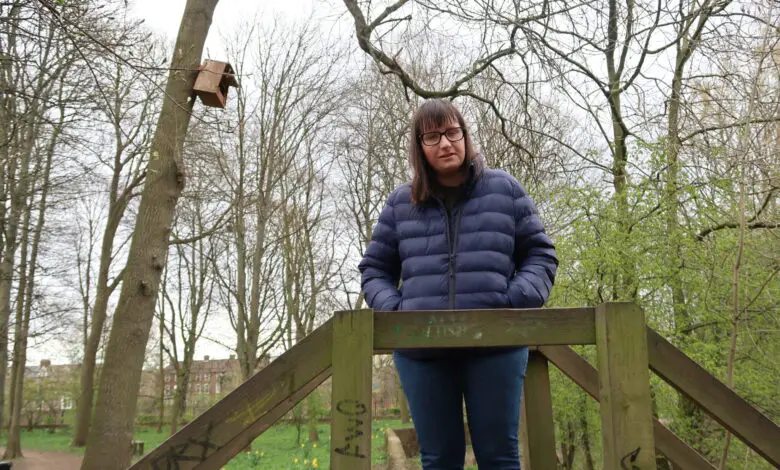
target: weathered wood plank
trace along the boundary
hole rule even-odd
[[[524,386],[525,420],[524,433],[528,441],[528,459],[530,470],[557,469],[556,449],[552,402],[547,359],[537,351],[530,351],[529,359]]]
[[[378,351],[409,348],[496,346],[561,344],[595,344],[594,308],[581,308],[559,309],[504,310],[415,311],[391,312],[374,312],[375,331],[374,338],[374,348]]]
[[[333,321],[332,380],[331,468],[350,470],[371,470],[371,413],[374,316],[370,310],[336,312]]]
[[[712,417],[744,442],[774,466],[780,468],[780,427],[700,366],[654,331],[648,328],[647,335],[650,368],[675,388],[689,397],[700,406]]]
[[[599,397],[598,371],[583,358],[568,346],[543,346],[538,349],[560,370],[582,388],[585,392],[598,401]],[[678,468],[686,470],[716,470],[714,466],[702,456],[656,419],[654,419],[653,426],[656,448],[658,452],[665,456]]]
[[[595,316],[601,415],[603,444],[604,468],[636,468],[640,470],[655,469],[655,448],[652,423],[652,411],[649,381],[646,330],[643,312],[638,306],[628,303],[610,303],[597,306]]]
[[[235,438],[207,457],[207,459],[197,466],[194,470],[219,470],[235,456],[242,451],[258,436],[264,432],[315,389],[331,375],[330,367],[303,387],[284,400],[239,434]]]
[[[330,367],[332,344],[332,321],[328,321],[314,332],[248,380],[132,466],[130,470],[157,470],[168,469],[187,470],[194,469],[228,445],[256,423],[313,381]]]

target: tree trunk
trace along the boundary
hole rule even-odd
[[[11,198],[11,206],[10,217],[3,221],[5,225],[5,250],[0,261],[0,425],[5,423],[4,409],[5,405],[5,381],[7,373],[8,353],[8,329],[11,311],[11,294],[13,281],[16,250],[18,246],[17,240],[20,222],[26,201],[29,172],[29,153],[23,150],[20,155],[7,163],[7,170],[8,186],[7,193],[2,196]],[[17,175],[16,164],[19,163],[19,172]],[[13,180],[18,181],[13,185]],[[20,163],[17,159],[21,159]]]
[[[582,409],[580,416],[580,424],[582,435],[582,444],[586,470],[594,470],[595,468],[590,442],[590,432],[587,419],[586,410]]]
[[[148,340],[162,271],[164,267],[175,207],[183,189],[185,176],[182,155],[184,141],[194,103],[193,87],[203,48],[218,0],[187,0],[175,47],[163,105],[151,148],[150,159],[126,266],[118,305],[106,350],[104,366],[101,371],[94,421],[89,430],[88,444],[81,470],[118,470],[126,468],[130,464],[134,416],[146,345]]]
[[[118,81],[115,85],[117,94],[110,116],[114,119],[115,135],[116,135],[113,170],[109,192],[108,215],[102,238],[99,268],[94,305],[92,309],[92,320],[86,340],[80,380],[80,397],[77,403],[77,418],[72,446],[79,447],[86,445],[94,401],[94,384],[97,355],[107,316],[108,301],[118,284],[119,277],[109,284],[110,269],[113,258],[114,241],[117,231],[136,186],[134,182],[127,185],[120,191],[122,172],[126,164],[122,159],[128,143],[122,141],[121,121],[116,121],[117,117],[122,115],[123,98]],[[121,74],[121,69],[116,73]]]
[[[14,330],[13,360],[12,364],[11,381],[9,392],[9,428],[6,446],[3,459],[10,459],[23,457],[21,448],[19,422],[21,414],[21,405],[23,401],[22,390],[26,357],[26,339],[23,330],[26,291],[29,287],[27,282],[29,235],[31,212],[29,206],[27,206],[22,227],[19,274],[16,308],[16,320]]]
[[[38,205],[38,214],[31,244],[29,238],[29,233],[31,214],[31,207],[26,211],[22,238],[23,242],[22,246],[19,287],[19,296],[17,311],[23,314],[17,317],[18,324],[16,328],[14,351],[14,364],[15,374],[14,385],[11,389],[12,393],[11,420],[7,445],[4,458],[9,459],[22,457],[20,428],[24,400],[23,395],[27,346],[28,342],[33,296],[35,288],[35,278],[39,249],[44,227],[50,176],[53,163],[55,149],[62,130],[65,117],[64,109],[61,105],[59,123],[54,128],[47,147],[46,159],[42,176],[40,180],[41,193]],[[27,259],[28,246],[30,254],[29,263]]]
[[[746,174],[748,170],[746,163],[750,146],[748,129],[744,127],[740,129],[739,138],[738,156],[736,166],[739,177],[739,232],[732,274],[732,309],[729,347],[727,359],[726,385],[733,389],[734,381],[733,377],[736,357],[739,324],[742,311],[740,295],[741,279],[741,272],[745,247],[746,223]],[[760,66],[756,72],[756,81],[753,85],[746,115],[747,119],[752,116],[754,105],[758,98],[759,86],[758,79],[761,75]],[[727,464],[732,434],[726,429],[725,440],[719,462],[718,469],[723,470]]]
[[[7,344],[8,322],[10,315],[10,293],[5,293],[7,267],[4,262],[9,244],[7,239],[8,223],[8,211],[4,202],[0,206],[0,229],[4,232],[0,238],[0,350],[0,424],[0,434],[4,425],[5,392],[5,378],[7,370]],[[8,123],[12,123],[15,119],[16,110],[14,98],[11,93],[1,93],[0,98],[0,119],[4,124],[0,126],[0,154],[0,198],[7,199],[11,193],[10,189],[15,179],[14,170],[15,158],[11,158],[13,153],[7,143],[11,142],[13,129]],[[16,42],[16,25],[21,7],[19,4],[13,4],[4,20],[9,25],[6,36],[8,47]],[[0,64],[0,90],[10,90],[14,81],[14,75],[13,60],[2,60]]]
[[[576,431],[574,425],[570,420],[565,423],[565,434],[566,438],[561,440],[560,445],[560,458],[559,465],[563,467],[566,470],[572,470],[577,448],[576,443]]]
[[[732,296],[733,310],[730,322],[731,326],[729,346],[727,358],[726,386],[733,387],[733,378],[734,366],[736,355],[738,335],[738,329],[741,311],[739,289],[740,291],[740,275],[745,242],[745,179],[744,175],[745,169],[742,165],[739,165],[740,178],[739,219],[739,235],[736,255],[733,267]],[[732,434],[726,429],[725,440],[719,462],[718,469],[723,470],[726,466]]]
[[[186,411],[187,397],[189,386],[189,368],[183,373],[177,373],[177,388],[174,401],[171,410],[171,417],[169,431],[169,435],[173,435],[177,432],[179,423]]]
[[[306,403],[308,422],[308,438],[309,442],[319,442],[318,423],[318,413],[319,409],[318,402],[318,397],[314,395],[318,392],[315,389],[309,396]]]
[[[692,323],[687,307],[682,276],[683,260],[681,241],[683,236],[679,223],[679,210],[680,204],[678,195],[679,179],[679,155],[682,145],[679,134],[679,117],[682,97],[681,92],[685,66],[695,47],[702,30],[700,26],[694,32],[693,41],[683,35],[677,44],[676,63],[672,83],[667,116],[668,120],[666,143],[666,165],[665,186],[663,199],[666,218],[666,229],[667,243],[666,262],[669,278],[668,283],[672,293],[672,307],[675,330],[681,341],[680,347],[684,349],[690,341]],[[700,448],[701,438],[696,425],[702,418],[700,409],[684,394],[680,393],[677,399],[677,407],[683,417],[683,421],[689,423],[694,432],[689,441],[694,448]],[[681,32],[688,24],[680,23],[679,28]],[[706,21],[707,16],[705,14],[699,22]]]
[[[237,276],[237,285],[236,289],[237,305],[236,333],[237,335],[237,356],[239,360],[242,376],[242,380],[246,380],[251,376],[252,366],[252,358],[250,358],[247,342],[248,307],[246,287],[246,258],[247,254],[242,198],[240,198],[236,205],[234,223],[236,238]]]
[[[165,413],[165,379],[164,356],[163,337],[164,339],[164,318],[161,310],[159,320],[159,337],[160,341],[159,354],[159,362],[160,366],[159,377],[159,417],[158,419],[157,434],[162,432]]]
[[[194,343],[197,338],[192,338],[192,344],[185,344],[184,351],[184,357],[177,371],[177,391],[172,408],[169,434],[172,435],[177,431],[179,422],[186,412],[187,400],[190,387],[190,376],[192,368],[192,364],[194,359]],[[176,357],[171,360],[175,361]]]
[[[73,447],[83,447],[86,443],[92,414],[94,391],[94,383],[97,355],[107,316],[108,301],[117,284],[109,285],[109,274],[111,261],[113,253],[114,239],[126,205],[124,198],[118,201],[110,201],[108,222],[103,237],[98,278],[96,286],[97,290],[92,314],[92,318],[81,370],[80,385],[81,394],[77,404],[76,426],[72,443]],[[115,180],[112,185],[119,183]]]

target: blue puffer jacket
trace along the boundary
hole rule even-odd
[[[504,171],[487,169],[467,183],[465,199],[454,207],[449,218],[442,202],[436,199],[415,206],[411,201],[411,189],[409,183],[396,188],[390,196],[373,231],[372,239],[359,266],[362,276],[362,288],[368,305],[375,310],[430,310],[541,307],[550,294],[558,263],[553,243],[545,232],[533,202],[516,179]],[[453,236],[449,236],[449,224],[454,224]]]

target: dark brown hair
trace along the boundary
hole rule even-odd
[[[441,99],[429,99],[419,106],[412,117],[411,132],[409,143],[409,164],[412,171],[411,196],[413,204],[418,204],[427,200],[436,193],[439,186],[435,173],[426,160],[421,142],[421,133],[444,125],[455,119],[464,131],[465,156],[463,164],[460,170],[466,173],[470,171],[470,167],[474,164],[477,175],[481,172],[482,168],[480,159],[475,151],[472,139],[461,113],[450,101]]]

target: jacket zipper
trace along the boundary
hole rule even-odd
[[[449,294],[449,309],[455,310],[456,282],[455,270],[456,268],[456,250],[458,239],[461,216],[462,211],[455,206],[452,210],[452,220],[449,212],[445,208],[446,222],[446,233],[448,244],[448,256]],[[454,230],[450,230],[451,225],[454,226]]]

